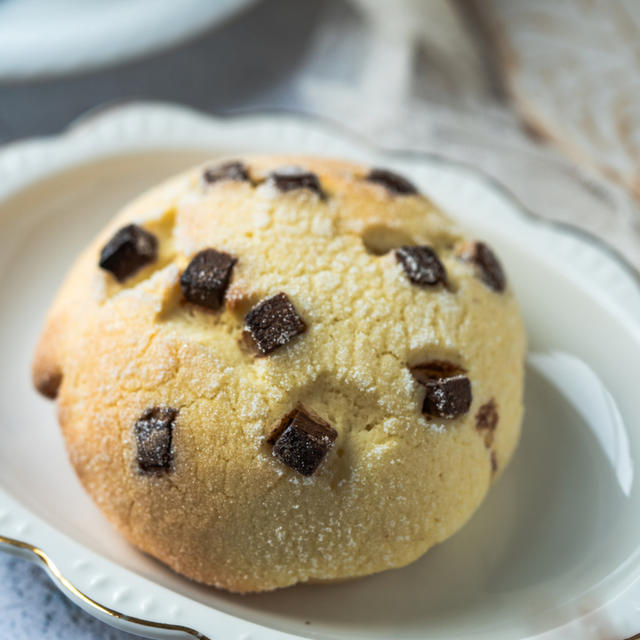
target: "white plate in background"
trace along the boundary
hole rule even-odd
[[[498,187],[476,171],[429,156],[385,153],[330,125],[298,117],[266,115],[216,119],[166,105],[141,104],[118,108],[87,120],[59,137],[18,143],[0,150],[0,272],[2,380],[0,387],[0,546],[44,563],[61,589],[94,615],[124,629],[154,637],[196,637],[262,640],[291,637],[513,640],[523,638],[554,640],[622,638],[640,630],[640,498],[636,468],[640,459],[640,412],[635,371],[640,360],[640,280],[630,268],[592,239],[531,217]],[[424,192],[498,250],[523,308],[530,342],[523,438],[513,461],[468,526],[409,567],[337,585],[299,586],[263,595],[235,596],[194,584],[129,546],[112,530],[83,491],[66,458],[53,406],[32,390],[28,373],[32,351],[46,310],[72,258],[124,202],[162,178],[211,156],[252,152],[290,151],[344,157],[393,168],[413,179]]]
[[[200,33],[231,16],[256,0],[0,0],[0,81],[22,80],[89,70],[145,55],[181,42]]]

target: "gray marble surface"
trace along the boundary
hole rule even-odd
[[[117,630],[108,626],[94,618],[69,601],[51,582],[42,569],[26,560],[7,556],[0,556],[0,638],[8,640],[33,640],[41,638],[51,640],[126,640],[138,637]]]
[[[480,56],[460,56],[463,46],[451,46],[451,38],[443,44],[440,33],[406,50],[404,64],[396,46],[366,16],[367,0],[317,0],[313,3],[294,0],[261,1],[245,13],[195,41],[148,59],[89,74],[37,83],[0,85],[0,143],[59,132],[84,113],[122,101],[147,99],[177,102],[208,112],[231,112],[248,109],[282,108],[320,114],[358,131],[385,147],[409,147],[478,166],[490,176],[504,184],[537,214],[585,228],[613,245],[640,266],[640,230],[637,205],[624,191],[573,165],[554,150],[527,135],[508,106],[490,68],[478,71]],[[0,640],[73,639],[121,640],[134,637],[107,627],[71,604],[49,581],[41,569],[23,560],[0,555]],[[487,72],[483,81],[469,82],[469,77]]]

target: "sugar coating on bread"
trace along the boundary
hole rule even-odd
[[[306,581],[329,581],[364,575],[408,564],[464,525],[512,455],[520,432],[525,338],[520,313],[498,259],[488,246],[468,237],[407,180],[390,172],[336,161],[304,157],[250,157],[209,162],[161,185],[127,206],[77,259],[50,310],[33,365],[34,384],[45,394],[57,397],[59,419],[71,461],[84,486],[111,522],[134,544],[190,578],[237,592],[263,591]],[[130,238],[156,238],[155,258],[135,259],[135,242],[111,244],[107,268],[100,268],[101,251],[127,225]]]

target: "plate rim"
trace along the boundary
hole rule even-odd
[[[18,556],[28,554],[28,559],[37,564],[46,572],[53,583],[61,592],[93,616],[102,619],[99,612],[116,620],[120,620],[133,625],[155,629],[180,632],[202,640],[210,640],[210,638],[190,627],[175,624],[158,622],[133,616],[120,612],[97,601],[76,587],[60,570],[49,554],[39,547],[23,541],[0,535],[0,550]]]
[[[350,144],[380,158],[413,163],[425,162],[464,171],[480,180],[486,188],[495,193],[528,225],[540,226],[560,235],[568,235],[598,251],[604,259],[613,262],[628,275],[640,296],[640,273],[627,259],[608,243],[584,230],[569,224],[540,217],[499,181],[482,169],[469,163],[447,159],[436,153],[384,148],[337,122],[309,114],[282,110],[247,110],[231,114],[217,115],[206,114],[190,108],[161,102],[141,102],[135,101],[109,105],[83,114],[58,134],[13,142],[0,147],[0,175],[8,166],[16,175],[22,166],[31,165],[32,172],[7,182],[4,188],[0,187],[0,203],[45,179],[54,177],[60,173],[106,157],[140,151],[152,152],[156,148],[139,132],[125,131],[125,137],[114,144],[92,149],[86,154],[58,158],[58,162],[44,171],[33,171],[39,161],[34,157],[40,154],[39,162],[46,160],[51,150],[57,147],[70,146],[80,139],[90,140],[99,134],[101,125],[119,117],[128,110],[159,115],[168,120],[175,117],[191,119],[195,127],[200,122],[216,123],[223,126],[230,122],[257,120],[286,122],[295,121],[311,128],[327,130],[330,135],[346,140]],[[77,587],[60,571],[51,554],[39,546],[11,536],[5,536],[0,533],[0,549],[27,556],[44,567],[58,588],[88,612],[108,623],[135,633],[152,633],[156,630],[166,638],[165,631],[208,640],[208,636],[191,627],[136,617],[119,611],[101,603]],[[0,488],[0,496],[15,504],[30,517],[39,522],[38,517]],[[274,632],[278,638],[303,638],[259,625],[260,629]],[[75,541],[70,542],[95,556],[96,554]],[[148,579],[141,578],[156,587],[172,591]],[[132,149],[125,143],[137,140],[139,146]],[[257,624],[232,616],[244,624]],[[3,520],[0,502],[0,526]]]
[[[48,135],[31,136],[0,144],[0,170],[4,169],[2,163],[7,155],[29,155],[34,145],[51,147],[67,141],[72,137],[90,135],[94,126],[110,120],[129,110],[144,110],[170,118],[176,116],[196,119],[221,124],[255,120],[300,121],[312,128],[321,128],[377,155],[402,161],[417,162],[424,161],[444,167],[461,170],[483,181],[486,187],[495,192],[511,204],[524,221],[573,237],[605,254],[627,273],[635,282],[640,293],[640,268],[635,267],[625,255],[605,240],[587,230],[567,222],[542,217],[530,207],[511,189],[480,166],[474,164],[470,161],[448,158],[434,151],[424,151],[379,145],[367,136],[328,116],[306,111],[275,107],[237,109],[231,112],[208,112],[186,105],[158,100],[124,100],[110,101],[90,108],[76,116],[61,131]],[[34,180],[30,179],[21,184],[0,186],[0,201],[20,191]],[[52,176],[81,164],[84,160],[63,164],[65,165],[47,175]],[[95,160],[108,156],[112,150],[99,149],[91,159]],[[142,137],[134,134],[134,138]]]

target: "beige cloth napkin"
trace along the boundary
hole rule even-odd
[[[336,24],[341,18],[330,8],[315,33],[297,85],[302,108],[342,122],[383,146],[433,152],[446,158],[471,164],[499,181],[533,212],[543,217],[574,225],[605,240],[627,258],[635,267],[640,268],[640,230],[638,204],[628,189],[607,178],[590,163],[577,163],[556,146],[529,131],[507,97],[482,18],[467,2],[404,0],[353,0],[352,5],[365,27],[363,34],[365,55],[360,59],[357,71],[340,75],[350,50]]]

